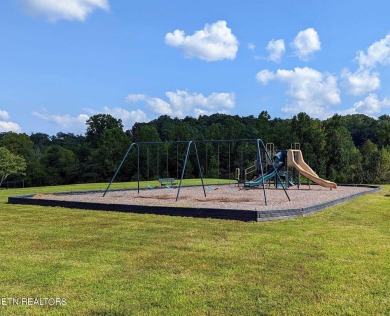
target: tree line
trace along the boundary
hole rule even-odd
[[[338,183],[390,183],[390,115],[383,115],[376,119],[360,114],[342,116],[337,115],[325,120],[314,119],[302,112],[290,119],[272,118],[265,110],[256,117],[251,115],[246,117],[218,114],[196,118],[188,117],[181,119],[162,116],[148,123],[135,123],[131,130],[124,131],[121,119],[115,118],[108,114],[97,114],[87,119],[85,136],[59,132],[53,136],[42,133],[27,134],[10,132],[0,134],[0,181],[12,181],[23,180],[26,186],[36,186],[96,182],[108,182],[116,170],[131,142],[162,142],[156,145],[145,145],[140,147],[140,175],[142,180],[153,180],[162,177],[180,177],[186,150],[185,143],[179,144],[165,143],[169,141],[236,139],[253,139],[260,138],[266,143],[273,143],[276,149],[288,149],[299,143],[306,162],[322,177]],[[198,149],[203,176],[211,178],[233,178],[236,168],[245,169],[257,159],[256,146],[249,142],[226,142],[222,143],[203,143],[198,145]],[[117,181],[126,181],[135,180],[137,175],[136,152],[132,151],[117,176]],[[196,158],[192,153],[189,159],[185,174],[187,178],[200,176]]]

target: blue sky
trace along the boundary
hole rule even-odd
[[[41,132],[53,135],[60,131],[84,135],[87,117],[100,113],[108,113],[122,120],[127,130],[136,122],[147,122],[163,114],[180,117],[219,113],[257,116],[263,110],[267,110],[272,117],[288,118],[302,111],[313,117],[323,119],[335,114],[363,113],[374,117],[390,113],[390,2],[384,0],[360,1],[280,1],[247,0],[239,1],[170,1],[56,0],[2,0],[0,4],[0,131]]]

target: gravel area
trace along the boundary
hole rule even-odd
[[[287,190],[291,200],[290,202],[283,190],[274,188],[266,189],[266,193],[268,205],[265,207],[263,191],[261,187],[250,189],[234,186],[221,185],[217,186],[207,186],[206,191],[207,197],[204,196],[202,187],[181,187],[178,203],[176,202],[177,188],[167,188],[147,189],[141,190],[139,194],[134,190],[109,191],[104,198],[101,192],[87,193],[73,193],[56,195],[54,194],[36,194],[33,198],[49,199],[71,201],[93,202],[97,203],[157,206],[178,207],[208,208],[227,209],[250,210],[279,210],[303,208],[320,204],[342,198],[351,196],[359,193],[372,191],[372,188],[347,186],[340,186],[336,189],[323,188],[317,185],[312,185],[309,187],[305,185],[301,185],[299,189],[295,186]]]

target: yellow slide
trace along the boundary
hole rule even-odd
[[[335,183],[321,178],[305,163],[301,150],[295,150],[289,149],[287,155],[287,163],[288,167],[292,167],[296,168],[301,175],[318,184],[324,187],[335,188],[337,188],[337,184]]]

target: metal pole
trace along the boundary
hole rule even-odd
[[[182,174],[181,176],[179,185],[176,199],[176,203],[178,200],[180,191],[182,183],[182,182],[184,175],[187,161],[189,153],[190,147],[192,143],[192,141],[189,141],[188,143],[187,150],[185,158],[184,165],[182,170]]]
[[[218,167],[217,165],[218,175],[218,183],[219,185],[220,171],[220,153],[219,148],[219,144],[218,142],[217,149],[217,159]]]
[[[262,163],[262,159],[260,149],[259,139],[257,142],[257,144],[258,154],[260,166],[261,173],[262,179],[262,185],[264,197],[265,204],[267,207],[267,201],[265,187],[264,180],[264,176]]]
[[[138,193],[140,192],[140,148],[139,144],[135,145],[137,146],[137,171]]]
[[[204,185],[203,177],[201,167],[197,148],[196,143],[194,143],[195,151],[197,159],[199,171],[200,173],[201,181],[204,193],[205,198],[206,197],[206,193]]]
[[[126,159],[130,151],[135,144],[136,146],[136,143],[132,143],[129,147],[120,164],[111,180],[103,195],[103,197],[105,196],[110,187],[112,183],[115,179],[118,173]]]
[[[289,201],[291,201],[289,196],[285,188],[277,171],[274,165],[275,164],[272,164],[272,168],[273,168],[280,183],[282,183],[282,187]],[[262,140],[260,139],[258,139],[258,145],[260,141],[262,143],[262,147],[265,149],[266,149]],[[269,160],[270,159],[271,159],[267,151],[266,150],[266,154]]]

